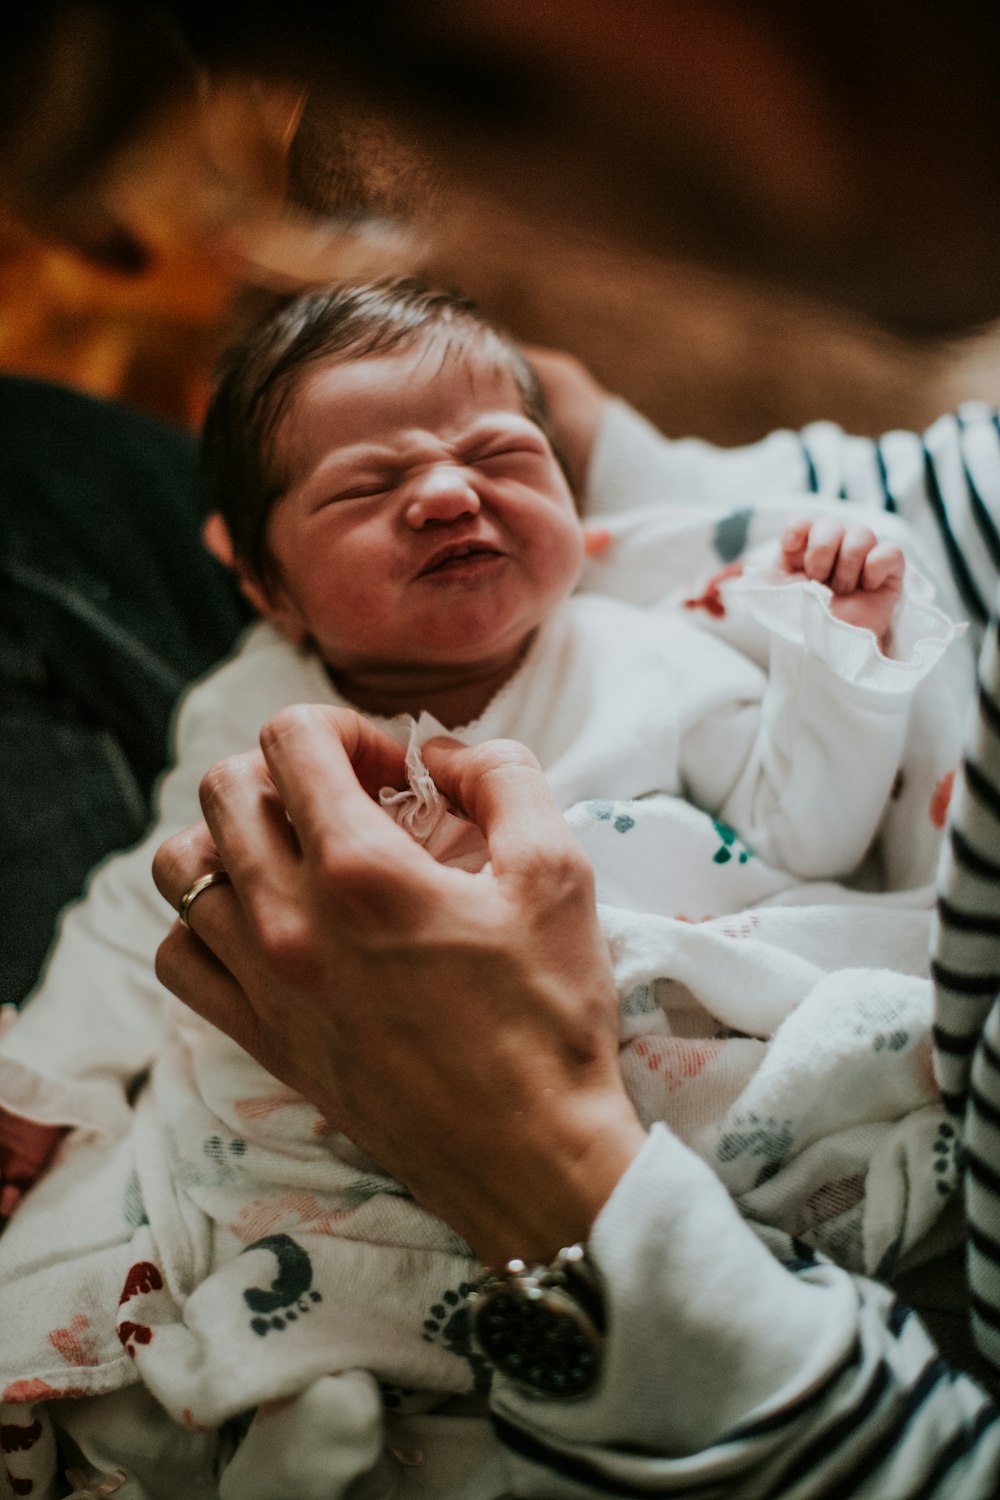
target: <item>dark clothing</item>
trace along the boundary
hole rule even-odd
[[[4,938],[0,946],[0,1001],[20,1001],[35,982],[62,906],[80,893],[91,868],[109,852],[135,842],[145,827],[151,788],[167,757],[170,716],[180,690],[228,650],[249,614],[227,574],[203,548],[199,534],[195,439],[135,411],[49,383],[6,377],[0,379],[0,877]]]

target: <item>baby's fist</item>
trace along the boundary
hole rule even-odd
[[[865,526],[846,527],[832,518],[800,519],[789,523],[782,534],[779,573],[789,577],[804,577],[827,585],[832,590],[831,611],[838,618],[874,633],[881,647],[886,647],[892,619],[902,591],[906,560],[898,544],[879,541],[872,530]]]
[[[66,1132],[62,1127],[43,1125],[13,1114],[0,1107],[0,1230],[14,1211],[29,1188],[42,1173],[56,1147]]]

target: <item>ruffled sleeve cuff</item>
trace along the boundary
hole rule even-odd
[[[763,566],[754,566],[724,585],[726,600],[734,609],[744,608],[772,637],[808,651],[842,681],[889,696],[908,697],[937,664],[948,647],[965,633],[966,625],[953,622],[931,602],[933,589],[926,579],[909,568],[892,626],[890,655],[883,654],[874,633],[837,618],[829,607],[834,594],[827,586],[811,580],[779,581]]]

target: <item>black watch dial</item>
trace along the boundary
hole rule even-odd
[[[536,1392],[555,1397],[581,1396],[591,1389],[599,1374],[601,1334],[597,1324],[577,1299],[559,1288],[499,1279],[485,1285],[473,1305],[473,1329],[483,1354],[499,1372]]]

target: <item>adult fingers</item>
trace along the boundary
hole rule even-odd
[[[152,873],[157,889],[169,905],[177,912],[184,893],[204,874],[224,868],[206,823],[202,822],[193,825],[165,840],[155,852],[152,863]]]
[[[405,753],[397,743],[354,714],[310,705],[282,711],[263,728],[261,742],[267,767],[306,859],[314,873],[327,877],[332,887],[364,900],[366,890],[375,893],[383,910],[394,888],[413,887],[415,892],[438,866],[372,799],[377,786],[406,784]]]
[[[848,528],[842,539],[830,583],[835,594],[848,594],[854,592],[859,586],[866,558],[876,544],[875,533],[865,525]]]
[[[290,994],[299,999],[299,992],[284,987],[282,969],[303,974],[303,952],[310,963],[308,933],[303,927],[297,952],[292,951],[285,932],[268,923],[263,931],[253,929],[231,884],[211,886],[212,904],[206,903],[196,915],[197,930],[175,923],[157,950],[155,969],[161,983],[200,1016],[228,1035],[278,1079],[311,1098],[330,1119],[337,1105],[331,1079],[322,1065],[322,1051],[318,1052],[319,1068],[304,1066],[302,1054],[295,1046],[296,1034],[288,1025]],[[161,862],[161,880],[166,888],[175,877],[162,871],[184,866],[184,835],[179,836],[180,856],[168,849]],[[188,842],[197,847],[197,836]]]
[[[203,944],[225,965],[240,974],[245,968],[250,950],[248,945],[249,929],[239,897],[230,880],[210,885],[201,892],[188,909],[188,929],[177,923],[171,941],[183,949],[192,946],[203,951]],[[162,896],[174,910],[178,912],[183,895],[205,874],[224,868],[211,833],[204,822],[176,834],[162,844],[154,856],[152,869],[154,881]]]
[[[586,868],[586,862],[564,819],[535,757],[519,742],[499,740],[468,747],[440,738],[428,741],[423,750],[425,762],[440,789],[480,828],[488,843],[492,866],[497,875],[542,867],[551,868],[556,864],[575,866],[579,859]]]
[[[177,923],[159,945],[155,961],[155,972],[160,983],[198,1014],[224,1032],[253,1055],[260,1056],[260,1023],[242,987],[228,970],[197,937]]]
[[[282,792],[291,817],[300,814],[299,822],[308,823],[310,809],[324,801],[323,789],[300,785],[298,762],[325,744],[329,753],[323,767],[336,775],[355,800],[359,789],[375,802],[384,786],[402,787],[407,783],[404,747],[354,711],[306,704],[290,707],[273,716],[262,728],[260,740],[267,767]],[[291,786],[283,785],[282,773],[290,760],[295,767]]]
[[[208,770],[200,782],[199,793],[206,826],[219,862],[241,891],[246,879],[273,877],[273,884],[288,883],[291,868],[297,864],[300,856],[296,835],[261,753],[253,751],[223,759]]]
[[[583,494],[596,435],[609,394],[577,359],[562,352],[529,345],[524,350],[543,388],[551,423],[561,455],[566,461],[574,493]]]

